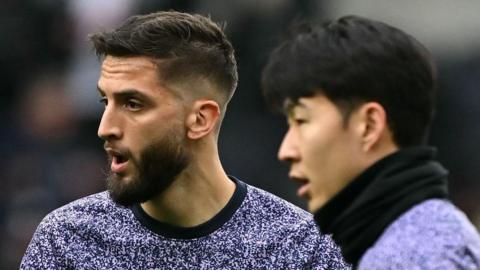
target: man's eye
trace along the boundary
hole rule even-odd
[[[127,100],[125,104],[125,108],[129,109],[130,110],[137,111],[141,109],[142,108],[142,104],[137,101],[133,100]]]
[[[296,119],[294,119],[295,124],[297,125],[301,125],[307,122],[307,121],[306,119],[298,118]]]

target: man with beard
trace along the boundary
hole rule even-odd
[[[400,30],[383,23],[355,16],[347,16],[318,26],[306,24],[299,25],[298,31],[274,50],[264,71],[262,80],[265,95],[269,103],[286,114],[290,126],[279,149],[279,159],[291,163],[289,176],[301,184],[297,194],[308,199],[309,210],[315,213],[315,218],[322,232],[331,234],[342,250],[345,259],[359,269],[480,269],[480,237],[465,215],[447,199],[447,172],[435,158],[435,149],[425,145],[434,110],[435,90],[435,75],[433,62],[427,50],[416,40]]]
[[[71,203],[50,213],[40,224],[23,258],[21,269],[55,269],[59,268],[104,269],[325,269],[347,269],[341,258],[340,252],[329,237],[319,234],[310,214],[274,196],[226,175],[219,160],[217,142],[220,124],[237,83],[237,72],[232,46],[218,26],[205,17],[175,12],[159,12],[142,16],[133,16],[116,30],[91,35],[91,39],[98,55],[103,59],[98,89],[105,107],[97,135],[105,141],[104,147],[109,157],[111,173],[107,180],[108,191],[90,196]]]

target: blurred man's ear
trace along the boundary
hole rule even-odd
[[[205,136],[214,131],[216,125],[220,118],[220,108],[217,102],[210,100],[197,100],[193,102],[192,110],[187,117],[187,134],[188,138],[194,140],[199,139]]]
[[[386,139],[391,139],[390,134],[387,123],[387,117],[386,112],[382,105],[376,102],[370,102],[363,104],[357,109],[355,113],[359,122],[359,133],[361,141],[361,148],[365,153],[381,146],[380,144]]]

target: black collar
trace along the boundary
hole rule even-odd
[[[247,193],[247,188],[245,183],[231,176],[229,176],[231,180],[235,182],[236,186],[234,193],[229,201],[221,211],[208,221],[199,225],[192,227],[180,227],[161,222],[153,218],[146,213],[139,204],[135,204],[130,208],[139,222],[150,230],[158,234],[167,238],[184,239],[192,239],[207,236],[224,225],[233,215],[241,205]]]
[[[438,162],[434,161],[435,149],[427,147],[413,147],[398,151],[384,158],[373,165],[366,170],[315,213],[315,219],[322,232],[330,234],[340,247],[346,260],[353,265],[357,264],[363,254],[381,235],[386,227],[402,214],[415,205],[431,198],[447,198],[447,177],[448,173]]]

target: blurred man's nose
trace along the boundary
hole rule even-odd
[[[299,159],[299,155],[296,136],[290,128],[285,135],[279,149],[278,155],[278,159],[285,162],[291,162],[295,161]]]
[[[97,136],[106,141],[112,140],[115,139],[119,139],[121,136],[121,129],[118,122],[120,120],[115,117],[115,113],[107,108],[106,108],[102,116],[99,126]]]

